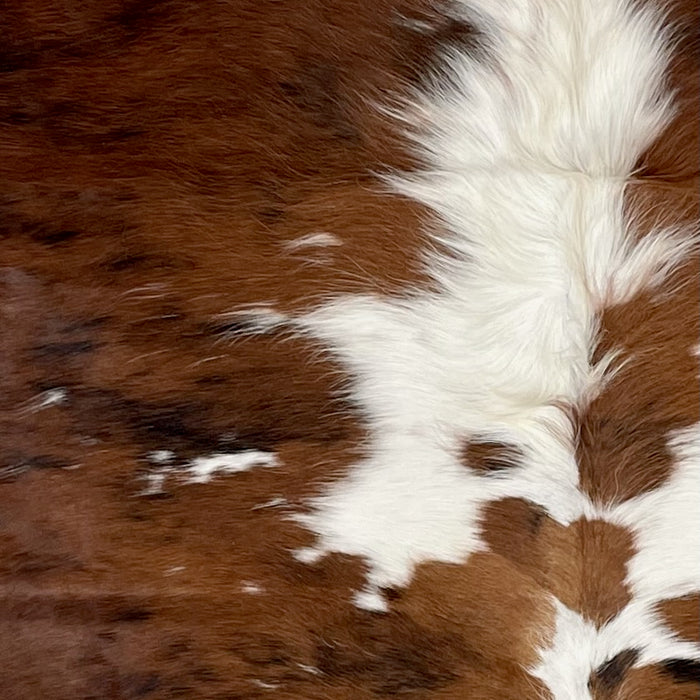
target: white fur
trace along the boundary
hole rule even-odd
[[[256,450],[247,450],[234,453],[222,453],[193,459],[189,464],[187,470],[187,482],[192,483],[206,483],[216,474],[231,474],[249,470],[254,467],[276,467],[279,463],[275,454]]]
[[[220,319],[243,323],[247,326],[241,333],[245,335],[249,335],[265,334],[285,325],[288,321],[288,317],[274,309],[272,305],[268,304],[258,304],[248,307],[242,308],[219,315]]]
[[[397,190],[432,207],[441,223],[432,234],[450,250],[450,257],[432,255],[427,262],[440,291],[396,299],[359,296],[338,298],[300,318],[297,325],[330,347],[355,378],[353,395],[370,428],[366,454],[346,479],[332,485],[298,520],[317,533],[316,555],[337,551],[364,556],[370,565],[369,588],[358,597],[376,609],[376,587],[407,584],[416,563],[429,559],[456,562],[482,547],[476,524],[484,502],[508,495],[526,497],[544,506],[560,522],[567,523],[591,508],[579,490],[570,423],[557,404],[579,404],[594,391],[601,372],[588,363],[596,334],[595,313],[601,304],[624,300],[642,284],[656,283],[684,250],[670,232],[634,246],[623,219],[624,183],[632,167],[670,118],[669,100],[661,88],[665,57],[663,35],[651,11],[632,12],[628,3],[616,0],[480,0],[461,4],[465,15],[486,35],[487,56],[450,55],[451,87],[419,95],[399,115],[409,123],[417,147],[427,162],[425,172],[392,180]],[[464,469],[457,459],[459,441],[474,434],[510,441],[522,447],[526,456],[523,468],[501,479],[483,479]]]
[[[295,250],[300,248],[313,247],[331,247],[343,245],[343,243],[338,237],[333,234],[325,232],[320,232],[309,234],[288,242],[284,245],[289,250]]]
[[[141,479],[147,482],[146,486],[136,495],[140,496],[154,496],[164,493],[164,486],[171,469],[166,467],[148,472],[141,477]]]
[[[51,407],[64,405],[68,400],[68,391],[62,387],[56,387],[42,392],[28,402],[20,409],[22,414],[35,413]]]
[[[165,484],[171,475],[178,475],[183,483],[194,484],[200,484],[210,482],[215,475],[230,474],[246,471],[254,467],[279,467],[278,457],[273,453],[256,450],[248,450],[232,453],[220,453],[197,457],[188,462],[184,467],[177,467],[173,463],[177,456],[172,451],[163,449],[148,453],[147,458],[155,467],[141,477],[148,485],[137,495],[142,496],[152,496],[164,493]]]
[[[161,449],[151,452],[146,455],[147,459],[152,463],[158,465],[166,465],[171,463],[176,457],[175,453],[170,450]]]

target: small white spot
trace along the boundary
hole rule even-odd
[[[357,592],[353,596],[353,603],[359,608],[373,612],[388,612],[388,605],[383,595],[378,590],[371,588],[367,588]]]
[[[179,573],[180,573],[186,570],[186,566],[174,566],[166,570],[166,575],[173,575]]]
[[[217,473],[231,474],[245,471],[253,467],[276,467],[279,463],[276,456],[272,453],[255,450],[248,450],[240,452],[227,454],[222,453],[209,456],[196,458],[190,462],[187,471],[189,475],[188,483],[206,483]]]
[[[221,314],[218,318],[234,320],[245,324],[245,328],[239,332],[242,334],[249,334],[266,333],[280,326],[285,324],[289,321],[288,317],[269,306],[264,306],[260,305]]]
[[[0,480],[4,479],[8,479],[16,477],[28,471],[30,466],[21,463],[17,463],[7,466],[0,468]]]
[[[172,451],[168,450],[157,450],[147,454],[147,459],[151,462],[157,464],[168,464],[172,462],[175,457],[175,455]]]
[[[155,496],[164,493],[164,485],[168,476],[174,469],[170,466],[176,457],[174,451],[164,449],[150,452],[146,455],[146,459],[152,464],[156,465],[154,469],[143,475],[141,479],[147,482],[146,487],[136,495],[140,496]]]
[[[164,493],[164,484],[169,471],[167,468],[162,470],[154,471],[143,475],[142,479],[146,481],[147,485],[136,495],[141,496],[152,496]]]
[[[343,245],[343,242],[335,235],[325,232],[313,233],[285,243],[285,247],[289,250],[295,250],[304,247],[331,247]]]
[[[63,404],[67,399],[67,391],[63,388],[55,388],[45,391],[41,396],[40,408],[42,408],[50,406]]]
[[[298,561],[305,564],[314,564],[321,560],[326,553],[316,548],[308,547],[310,548],[302,548],[297,550],[293,553],[293,557]]]
[[[253,582],[249,581],[244,581],[241,585],[241,590],[245,593],[252,595],[262,595],[265,591],[263,587]]]
[[[284,498],[280,497],[276,497],[264,503],[253,506],[250,510],[257,510],[277,507],[280,506],[287,505],[288,501]]]
[[[281,685],[278,683],[273,683],[267,682],[257,679],[253,679],[252,682],[255,685],[261,688],[270,690],[278,688]]]
[[[53,406],[58,406],[63,404],[67,401],[68,393],[65,388],[58,387],[47,390],[41,393],[29,401],[21,411],[25,413],[34,413]]]
[[[100,440],[90,436],[82,436],[78,438],[81,445],[92,446],[99,444]]]
[[[434,27],[430,23],[419,20],[406,17],[402,15],[397,15],[395,22],[398,26],[401,26],[419,33],[430,33],[434,31]]]
[[[321,675],[322,672],[316,667],[301,663],[296,663],[297,667],[306,672],[315,675]]]

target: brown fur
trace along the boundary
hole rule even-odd
[[[666,443],[672,431],[695,424],[700,418],[700,389],[697,383],[698,359],[694,352],[700,332],[700,319],[697,312],[697,300],[700,293],[700,258],[694,256],[659,289],[641,293],[630,302],[605,309],[601,316],[601,328],[597,356],[601,357],[609,351],[622,351],[617,361],[620,368],[580,417],[578,456],[582,486],[593,499],[602,502],[619,502],[655,488],[664,482],[674,464]]]
[[[461,458],[466,466],[480,473],[486,474],[495,473],[512,468],[520,463],[522,456],[520,449],[516,446],[485,440],[477,439],[469,440],[463,447]]]
[[[680,638],[690,642],[698,643],[700,639],[700,594],[696,594],[662,601],[657,608],[665,624]]]
[[[660,698],[678,700],[697,700],[700,689],[700,676],[698,675],[697,662],[686,662],[676,663],[672,662],[643,667],[630,670],[616,697],[616,700],[654,700]]]
[[[588,620],[601,625],[615,616],[630,599],[625,582],[627,561],[634,552],[631,534],[624,529],[601,521],[578,520],[565,528],[535,507],[521,499],[509,498],[489,504],[485,510],[483,521],[483,535],[492,551],[506,558],[571,609],[579,612]]]

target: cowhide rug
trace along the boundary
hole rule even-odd
[[[700,692],[700,329],[698,0],[9,0],[0,3],[0,693],[3,700],[374,700],[696,700]]]

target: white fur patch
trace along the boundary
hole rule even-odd
[[[333,234],[325,232],[310,234],[288,242],[284,246],[289,250],[296,250],[300,248],[317,247],[325,248],[343,245],[343,243],[338,237]]]
[[[164,468],[148,472],[142,476],[142,480],[146,482],[145,487],[136,495],[145,497],[156,496],[165,493],[165,489],[164,489],[167,478],[171,470],[168,468]]]
[[[273,453],[257,450],[248,450],[230,453],[218,453],[194,458],[183,466],[174,464],[177,458],[174,452],[164,449],[151,452],[145,456],[153,467],[140,478],[146,482],[146,486],[139,492],[138,496],[156,496],[165,492],[165,487],[169,476],[176,476],[181,483],[194,484],[206,483],[212,480],[215,476],[243,472],[255,467],[279,467],[279,458]],[[271,503],[262,507],[270,507]]]
[[[148,453],[146,456],[149,461],[150,462],[157,465],[166,465],[172,463],[176,456],[175,453],[170,450],[158,450]]]
[[[264,594],[265,592],[264,588],[258,584],[250,581],[244,581],[241,585],[241,589],[244,593],[255,596]]]
[[[234,453],[222,453],[193,459],[188,465],[186,479],[188,483],[206,483],[218,474],[231,474],[246,471],[254,467],[275,467],[279,465],[278,459],[274,454],[257,450],[248,450]]]
[[[625,181],[638,159],[668,121],[671,106],[662,84],[667,52],[658,20],[649,9],[635,10],[623,0],[507,0],[460,2],[465,16],[486,36],[487,57],[450,53],[450,85],[417,96],[396,115],[411,126],[415,146],[428,164],[424,172],[391,179],[395,189],[432,207],[441,223],[433,236],[449,249],[451,257],[430,256],[427,267],[440,288],[437,294],[417,293],[402,299],[355,296],[338,298],[297,320],[296,326],[326,344],[355,378],[353,394],[370,431],[365,458],[296,519],[318,534],[317,544],[298,557],[310,563],[331,550],[362,556],[370,566],[368,587],[356,595],[356,603],[370,609],[383,609],[378,587],[407,584],[416,564],[429,559],[458,563],[482,547],[477,524],[484,502],[516,495],[537,502],[562,524],[593,511],[588,499],[579,491],[571,423],[558,406],[581,404],[600,382],[602,372],[588,362],[597,337],[595,315],[601,305],[624,300],[644,285],[657,284],[687,249],[671,231],[635,244],[622,215]],[[523,466],[500,478],[483,478],[462,467],[458,458],[460,441],[474,434],[517,444],[524,452]]]
[[[56,387],[42,392],[28,402],[20,409],[23,414],[35,413],[51,407],[64,405],[68,399],[68,390],[62,387]]]

